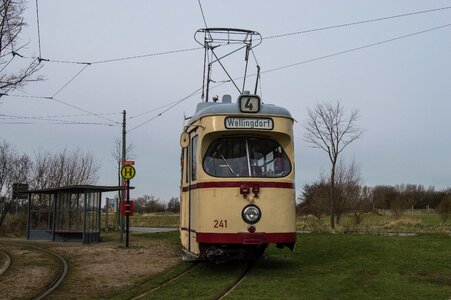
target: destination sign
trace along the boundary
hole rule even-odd
[[[228,129],[254,129],[271,130],[274,128],[274,124],[272,119],[270,118],[256,118],[236,117],[229,117],[225,118],[225,127]]]

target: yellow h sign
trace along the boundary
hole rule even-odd
[[[131,166],[126,166],[122,167],[121,172],[121,174],[124,179],[128,179],[128,180],[133,178],[134,177],[136,172],[134,167],[130,165]]]

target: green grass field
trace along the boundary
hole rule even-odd
[[[447,233],[451,234],[451,219],[443,223],[438,214],[434,213],[419,212],[415,213],[405,213],[398,218],[388,212],[386,212],[381,215],[371,213],[363,215],[363,219],[360,224],[355,225],[351,215],[346,215],[341,218],[339,223],[336,227],[336,231],[342,233],[361,233],[374,234],[397,233]],[[297,230],[313,232],[330,232],[330,222],[329,217],[324,217],[319,220],[312,216],[298,216],[296,223]]]
[[[267,249],[266,257],[259,260],[241,284],[229,295],[228,299],[386,299],[451,299],[451,236],[441,234],[422,234],[407,237],[351,234],[311,233],[298,235],[298,243],[295,251],[291,252],[287,249],[281,250],[271,246]],[[218,265],[206,262],[196,265],[188,275],[148,296],[148,299],[169,299],[180,298],[211,299],[236,278],[246,264],[242,262],[233,262]],[[181,262],[176,268],[169,272],[148,278],[138,283],[131,289],[116,298],[123,299],[137,295],[156,286],[166,278],[181,272],[192,263]],[[170,239],[177,248],[177,232],[154,235],[150,234],[143,238]]]

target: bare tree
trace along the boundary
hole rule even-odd
[[[360,200],[360,185],[361,181],[360,166],[353,160],[348,166],[344,162],[341,158],[337,166],[336,175],[336,201],[335,206],[336,222],[338,225],[342,214],[352,211],[355,212],[356,205]]]
[[[18,154],[16,150],[7,142],[3,141],[0,145],[0,198],[2,198],[0,212],[0,229],[6,217],[16,200],[12,194],[12,187],[13,183],[27,183],[32,164],[30,158],[25,154]]]
[[[336,200],[335,179],[336,166],[338,161],[339,156],[348,145],[359,138],[363,132],[360,128],[357,123],[359,116],[359,112],[356,108],[348,116],[345,108],[337,100],[336,104],[325,103],[321,104],[317,104],[313,110],[308,109],[308,117],[306,121],[303,125],[306,131],[304,137],[305,141],[312,147],[321,149],[327,153],[331,163],[330,184],[330,220],[331,228],[335,228],[335,204]]]
[[[73,185],[90,184],[94,184],[98,179],[98,174],[99,166],[94,157],[89,153],[82,152],[79,148],[71,152],[65,149],[59,153],[43,152],[44,151],[39,152],[36,156],[31,178],[31,185],[33,188],[40,189],[51,187],[57,187]]]
[[[26,24],[23,19],[23,15],[25,8],[25,0],[0,0],[0,75],[0,97],[12,90],[19,88],[32,81],[38,81],[44,79],[40,76],[36,76],[36,74],[41,68],[40,59],[36,59],[19,67],[20,64],[11,64],[16,57],[23,57],[16,51],[18,51],[27,45],[25,44],[19,45],[19,38],[23,28]],[[7,72],[7,67],[14,65],[14,71]]]

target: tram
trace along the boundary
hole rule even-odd
[[[242,94],[234,103],[230,95],[223,95],[222,101],[198,103],[196,112],[185,127],[181,137],[182,156],[180,237],[184,252],[191,258],[218,261],[234,259],[255,259],[262,255],[268,244],[275,244],[280,248],[287,247],[293,251],[296,241],[295,218],[295,174],[293,138],[293,119],[289,111],[281,107],[262,103],[259,96]]]

